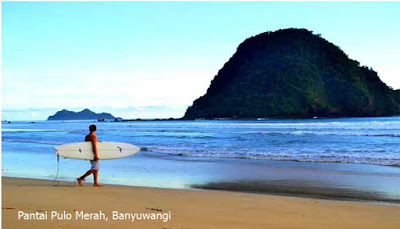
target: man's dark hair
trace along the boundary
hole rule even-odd
[[[90,132],[92,132],[96,131],[96,125],[90,125],[89,128]]]

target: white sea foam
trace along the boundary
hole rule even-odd
[[[224,158],[242,158],[260,160],[278,160],[320,162],[358,163],[382,165],[400,165],[400,118],[393,117],[391,118],[368,118],[313,120],[278,120],[242,121],[238,120],[208,121],[182,121],[112,123],[102,123],[98,125],[98,135],[100,140],[128,142],[146,148],[148,152],[152,152],[183,157]],[[34,124],[24,123],[17,129],[7,128],[3,130],[3,141],[20,143],[61,144],[71,142],[82,141],[86,133],[87,123],[38,122]]]

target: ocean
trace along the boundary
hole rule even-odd
[[[101,161],[100,179],[102,183],[170,188],[204,188],[234,190],[238,188],[226,185],[222,188],[216,184],[229,184],[242,182],[249,186],[258,186],[247,191],[263,190],[268,193],[268,188],[260,188],[260,183],[279,182],[281,186],[290,188],[304,186],[311,187],[336,188],[378,195],[382,199],[400,200],[400,117],[384,117],[378,118],[297,119],[287,120],[270,119],[256,120],[146,121],[122,122],[70,121],[2,122],[2,176],[49,179],[68,180],[73,181],[89,168],[89,162],[80,160],[60,159],[58,166],[53,147],[62,144],[83,141],[90,124],[97,124],[97,136],[100,141],[116,141],[130,143],[141,147],[142,151],[133,156],[122,159]]]

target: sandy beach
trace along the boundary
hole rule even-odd
[[[57,183],[47,180],[12,178],[2,177],[2,210],[3,228],[68,228],[126,228],[130,227],[141,228],[400,228],[400,207],[395,205],[388,205],[358,202],[325,200],[271,195],[218,191],[165,189],[110,185],[100,188],[93,188],[89,182],[81,188],[70,182],[61,182]],[[160,218],[155,220],[145,220],[113,219],[113,211],[120,213],[153,213],[170,214],[170,219],[164,221]],[[26,213],[48,214],[48,220],[18,220],[19,211]],[[64,212],[72,216],[72,220],[64,220],[50,219],[52,211],[64,216]],[[107,216],[108,220],[101,219],[97,220],[93,219],[100,211]],[[86,220],[79,217],[86,213],[91,215],[93,220]]]

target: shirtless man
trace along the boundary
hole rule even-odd
[[[85,174],[78,178],[77,179],[78,184],[81,186],[83,185],[82,183],[85,178],[93,173],[94,181],[94,186],[97,187],[103,187],[98,182],[99,159],[98,155],[97,146],[96,126],[94,125],[90,125],[89,128],[90,133],[85,137],[85,141],[89,141],[93,143],[92,144],[94,155],[94,159],[90,160],[91,166],[90,170],[88,170]]]

